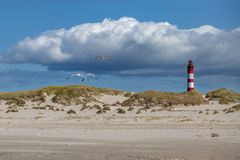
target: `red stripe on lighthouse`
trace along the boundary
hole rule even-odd
[[[194,82],[194,79],[188,79],[188,82]]]

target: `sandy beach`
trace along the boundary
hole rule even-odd
[[[1,159],[17,159],[21,160],[40,159],[102,159],[162,159],[177,159],[181,160],[190,159],[239,159],[240,157],[239,151],[240,143],[239,138],[240,134],[239,125],[219,125],[215,126],[199,125],[141,125],[116,125],[112,126],[106,125],[101,126],[81,125],[77,124],[58,125],[60,124],[40,124],[21,126],[8,126],[9,128],[3,127],[1,124],[0,153]],[[219,137],[212,138],[210,133],[218,133]]]
[[[5,101],[1,100],[0,119],[0,160],[11,160],[15,159],[22,160],[38,160],[42,159],[57,160],[74,160],[80,159],[85,160],[96,159],[103,160],[107,159],[112,160],[136,160],[140,159],[153,160],[214,160],[235,160],[240,159],[240,112],[227,113],[223,111],[232,106],[220,104],[216,101],[210,101],[210,103],[196,106],[179,106],[164,110],[158,107],[142,110],[141,113],[137,113],[141,106],[135,106],[130,112],[129,108],[111,104],[121,103],[128,98],[121,95],[103,95],[99,97],[96,97],[97,101],[90,102],[89,105],[109,106],[110,110],[105,113],[97,114],[97,109],[93,107],[82,110],[82,106],[74,105],[64,106],[51,102],[51,96],[47,97],[45,102],[34,108],[36,102],[27,101],[23,107],[18,107],[18,112],[6,112],[9,108]],[[53,110],[40,108],[46,105],[52,105],[55,109]],[[127,112],[121,113],[117,112],[120,107]],[[76,114],[66,114],[70,110],[74,110]]]

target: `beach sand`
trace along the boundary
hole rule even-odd
[[[109,96],[97,97],[100,102],[110,105],[111,110],[106,113],[100,114],[96,114],[97,110],[95,108],[82,110],[80,106],[63,106],[54,104],[48,100],[44,104],[54,105],[61,111],[55,111],[44,109],[32,109],[33,103],[29,102],[23,107],[19,107],[17,112],[12,112],[6,113],[8,106],[1,100],[0,115],[0,160],[40,160],[44,159],[49,160],[123,160],[183,160],[227,160],[236,160],[240,159],[240,111],[226,114],[223,110],[233,105],[220,105],[215,101],[211,101],[210,104],[195,106],[178,106],[169,110],[158,110],[154,112],[150,109],[137,114],[136,113],[141,106],[134,107],[134,111],[127,111],[129,107],[111,106],[116,101],[122,102],[125,98],[122,96]],[[117,113],[118,108],[122,108],[127,112],[124,114]],[[75,110],[77,114],[67,114],[66,112],[71,109]]]

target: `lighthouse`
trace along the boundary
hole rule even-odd
[[[188,61],[187,72],[188,76],[187,83],[187,91],[191,91],[194,90],[194,66],[192,60],[190,60]]]

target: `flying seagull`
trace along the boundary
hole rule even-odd
[[[91,78],[95,79],[95,74],[91,73],[87,73],[83,74],[79,73],[75,73],[77,74],[74,74],[67,78],[67,79],[71,79],[77,77],[78,77],[82,78],[82,82],[83,82],[87,79],[91,79]]]
[[[111,60],[113,59],[109,56],[102,56],[98,55],[96,58],[96,60]]]

